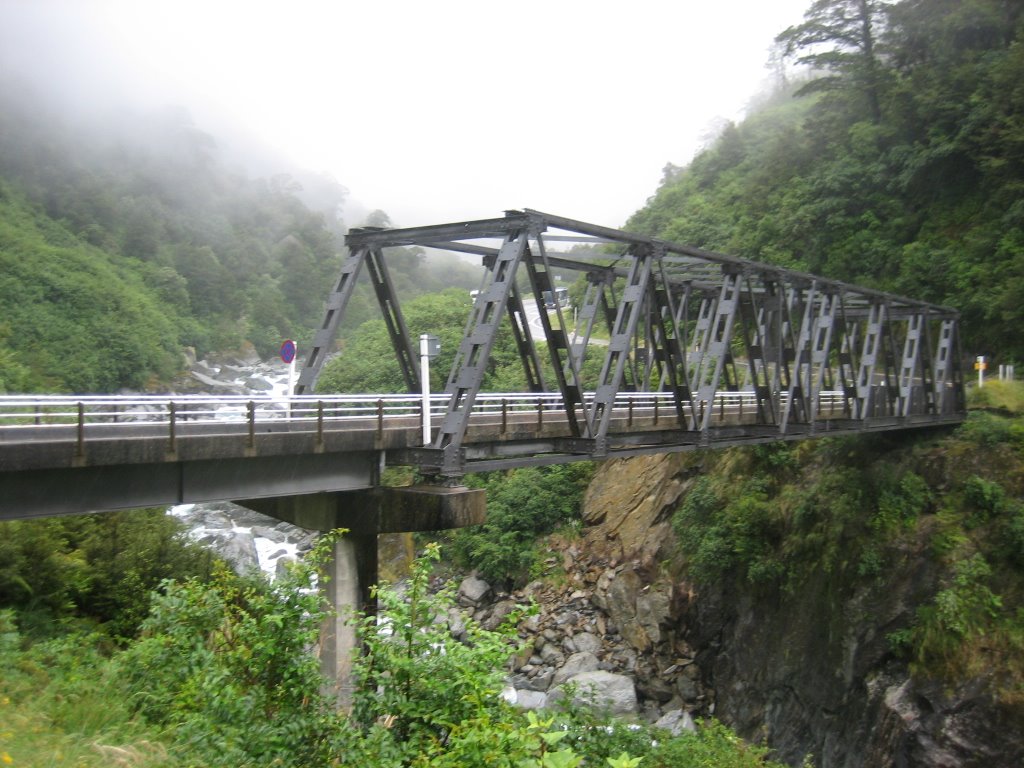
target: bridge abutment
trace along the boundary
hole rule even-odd
[[[340,527],[349,531],[335,542],[331,560],[326,566],[328,578],[323,595],[332,609],[321,630],[320,653],[321,669],[332,685],[331,692],[344,709],[351,705],[354,688],[352,661],[358,645],[356,626],[357,619],[377,612],[370,588],[378,581],[377,535],[383,533],[442,530],[483,523],[486,514],[485,491],[476,489],[419,485],[399,488],[380,487],[363,490],[268,498],[239,501],[241,505],[301,527],[326,532]]]

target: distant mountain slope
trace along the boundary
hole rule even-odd
[[[21,361],[29,374],[0,377],[0,386],[101,391],[140,386],[175,373],[185,347],[194,347],[200,356],[252,342],[263,356],[274,353],[284,338],[297,338],[301,350],[320,322],[323,303],[340,268],[345,224],[337,217],[347,190],[332,179],[296,172],[255,179],[227,163],[215,139],[197,128],[183,109],[170,108],[155,114],[88,115],[60,106],[21,83],[0,76],[0,258],[6,268],[0,278],[0,356]],[[476,287],[473,267],[457,260],[430,265],[420,249],[397,249],[388,256],[397,290],[411,296],[452,286]],[[376,313],[369,289],[354,295],[344,325],[350,329]],[[305,178],[308,190],[295,177]]]

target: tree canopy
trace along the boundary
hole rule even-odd
[[[627,224],[633,230],[749,258],[773,262],[956,307],[962,312],[965,343],[970,352],[1009,362],[1024,356],[1024,342],[1017,330],[1024,318],[1024,61],[1022,6],[997,0],[905,0],[893,4],[860,0],[817,0],[803,22],[778,36],[790,54],[817,69],[780,91],[740,124],[728,127],[715,144],[694,158],[690,166],[667,175],[654,197]]]

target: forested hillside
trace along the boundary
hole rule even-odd
[[[1024,357],[1024,337],[1018,331],[1024,312],[1024,50],[1021,3],[1007,0],[818,0],[811,5],[804,24],[781,33],[776,41],[790,59],[809,65],[813,72],[797,76],[739,125],[730,124],[715,143],[684,169],[667,166],[660,189],[627,225],[635,231],[741,256],[780,264],[954,306],[963,312],[967,350],[1004,362]]]
[[[347,192],[337,181],[286,168],[270,178],[251,178],[244,169],[230,165],[216,139],[195,125],[184,110],[171,108],[156,114],[95,115],[69,111],[15,80],[0,77],[0,361],[0,389],[99,392],[154,386],[179,371],[184,347],[193,347],[200,356],[251,342],[262,355],[270,355],[287,336],[305,342],[319,324],[322,305],[339,271],[346,223],[339,217]],[[388,259],[398,291],[412,296],[450,286],[475,287],[474,268],[455,259],[430,265],[420,249],[397,249]],[[346,327],[353,328],[371,315],[372,298],[367,290],[353,297]],[[377,211],[370,223],[388,225],[387,214]]]

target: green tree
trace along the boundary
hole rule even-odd
[[[882,120],[881,95],[881,76],[883,71],[878,58],[877,41],[887,4],[881,0],[816,0],[806,12],[804,23],[789,28],[776,37],[776,42],[784,46],[787,55],[801,54],[797,60],[815,70],[833,72],[833,75],[817,78],[803,88],[804,93],[845,87],[852,81],[864,94],[871,117],[876,124]],[[829,50],[822,46],[832,46]]]

